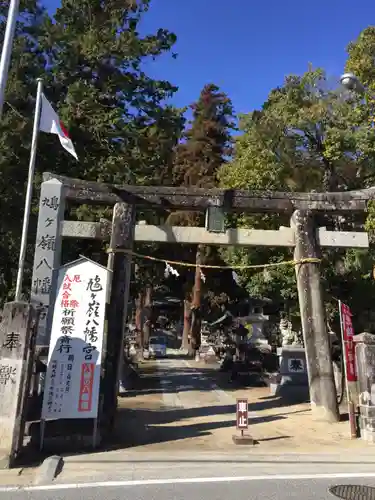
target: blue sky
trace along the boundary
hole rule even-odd
[[[306,70],[309,62],[315,67],[324,67],[331,79],[338,78],[342,72],[346,58],[346,45],[357,37],[361,30],[371,24],[375,24],[375,2],[371,0],[329,0],[325,3],[298,0],[152,0],[150,10],[142,22],[142,32],[146,33],[162,27],[175,32],[178,38],[175,50],[178,54],[176,61],[169,55],[147,64],[147,72],[154,77],[168,80],[177,85],[180,90],[174,100],[175,105],[182,106],[195,101],[205,83],[216,83],[231,97],[237,112],[248,112],[262,105],[271,89],[282,83],[285,75],[292,73],[301,74]],[[59,0],[44,0],[44,5],[53,12],[60,2]]]

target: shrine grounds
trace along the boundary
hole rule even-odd
[[[95,453],[85,452],[81,454],[66,453],[63,457],[63,466],[56,478],[41,476],[41,466],[26,467],[0,472],[0,489],[7,485],[25,486],[35,484],[61,484],[111,480],[142,481],[177,478],[285,474],[348,474],[374,474],[375,447],[359,439],[351,440],[345,404],[341,406],[342,422],[330,424],[312,420],[309,402],[290,404],[279,398],[270,396],[269,388],[263,386],[242,388],[229,382],[229,375],[218,371],[219,367],[188,359],[177,351],[170,351],[167,359],[144,361],[139,365],[141,375],[133,388],[120,398],[115,432],[111,444]],[[239,446],[233,443],[232,436],[238,432],[235,426],[236,398],[247,398],[249,405],[249,432],[258,444],[250,445]]]
[[[351,440],[345,403],[341,406],[342,420],[338,423],[317,422],[312,419],[309,401],[292,404],[281,398],[271,396],[269,388],[264,386],[241,387],[229,382],[229,374],[218,371],[218,366],[207,365],[202,361],[198,362],[176,355],[167,359],[143,362],[141,366],[142,377],[138,384],[141,388],[129,391],[127,395],[119,399],[119,413],[117,423],[117,435],[124,439],[123,445],[134,450],[175,452],[182,451],[239,452],[238,445],[233,444],[232,437],[237,431],[235,426],[236,398],[247,398],[249,405],[249,432],[259,444],[239,450],[242,453],[268,453],[336,451],[337,447],[353,450],[370,448],[361,439]]]

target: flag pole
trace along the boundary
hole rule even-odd
[[[19,11],[20,0],[11,0],[9,8],[4,38],[2,51],[0,63],[0,119],[2,116],[6,86],[7,82],[9,69],[13,43],[16,27],[16,23]]]
[[[27,244],[27,238],[32,198],[33,183],[35,167],[39,129],[41,115],[42,99],[43,81],[40,77],[37,81],[37,92],[32,137],[27,186],[22,232],[20,250],[15,296],[15,301],[21,301],[22,287],[23,278]]]

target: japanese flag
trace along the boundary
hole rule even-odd
[[[71,140],[69,137],[68,133],[63,124],[60,120],[58,114],[54,110],[50,103],[42,92],[41,116],[40,120],[39,129],[44,132],[58,135],[61,145],[73,156],[78,160],[78,158]]]

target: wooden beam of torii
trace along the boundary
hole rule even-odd
[[[113,205],[118,202],[124,202],[138,206],[148,207],[153,206],[161,209],[202,211],[211,206],[221,206],[227,212],[243,212],[264,213],[271,212],[292,214],[294,210],[309,210],[321,212],[333,212],[337,215],[350,212],[361,212],[366,211],[368,202],[375,199],[375,188],[343,192],[319,193],[280,192],[266,191],[253,191],[233,189],[210,189],[190,187],[185,189],[181,187],[114,185],[71,178],[50,173],[45,173],[43,177],[44,182],[55,178],[64,185],[66,199],[82,203],[96,205]]]

